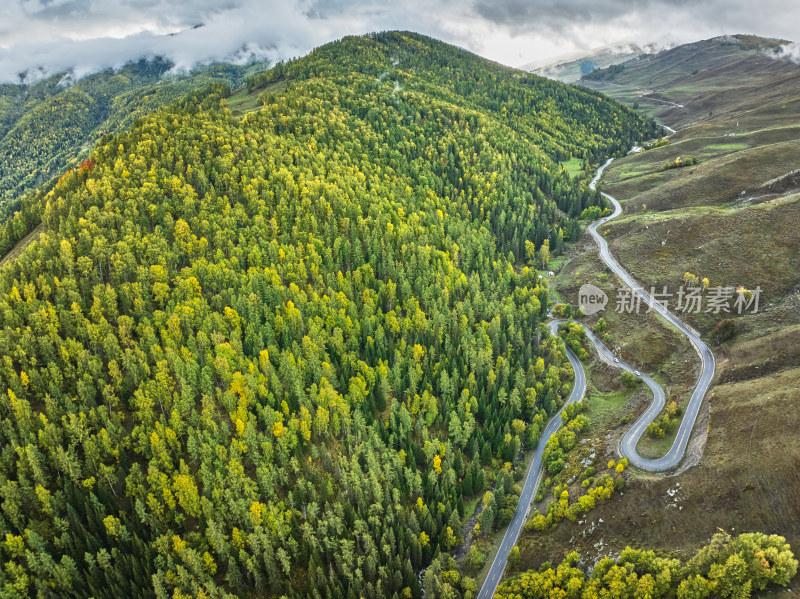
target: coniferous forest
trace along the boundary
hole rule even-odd
[[[148,61],[143,59],[116,70],[101,71],[76,80],[71,74],[57,75],[27,84],[0,84],[0,220],[19,209],[21,196],[26,192],[61,174],[68,165],[79,163],[95,141],[103,135],[127,129],[137,118],[171,102],[189,92],[219,82],[236,86],[244,82],[247,72],[259,65],[248,68],[230,64],[215,64],[198,67],[185,74],[172,73],[172,64],[160,59]],[[5,254],[9,248],[2,244],[0,253]]]
[[[24,198],[0,240],[7,250],[39,225],[44,234],[0,272],[0,539],[3,597],[421,597],[473,597],[476,582],[455,572],[450,554],[461,542],[466,503],[493,491],[480,518],[484,534],[507,523],[514,511],[521,450],[534,447],[545,424],[569,392],[572,376],[561,341],[547,334],[548,283],[534,270],[580,233],[579,215],[606,200],[558,165],[573,156],[594,165],[655,134],[655,124],[597,93],[530,76],[414,33],[384,33],[338,41],[249,79],[263,106],[236,118],[227,107],[232,91],[221,83],[183,97],[118,134],[104,136],[82,164]]]

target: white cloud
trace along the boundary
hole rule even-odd
[[[364,0],[0,0],[0,81],[15,81],[23,70],[46,75],[75,69],[77,76],[106,67],[115,67],[140,57],[165,56],[182,69],[198,63],[246,57],[286,58],[303,54],[318,45],[345,35],[390,29],[407,29],[429,34],[507,64],[520,65],[548,57],[620,42],[649,43],[669,35],[671,41],[684,42],[726,33],[751,33],[795,39],[800,18],[800,4],[793,0],[762,0],[756,12],[746,0],[473,0]]]
[[[32,0],[11,9],[7,5],[0,9],[0,45],[0,80],[14,80],[21,71],[32,68],[49,74],[74,68],[81,73],[117,66],[141,57],[166,56],[180,68],[186,68],[198,63],[230,59],[248,53],[261,57],[289,56],[302,54],[315,45],[335,37],[341,24],[334,18],[317,23],[305,16],[303,2],[281,2],[269,7],[255,3],[194,2],[190,11],[187,2],[177,2],[174,6],[155,0],[134,5],[127,0],[105,0],[97,10],[78,9],[70,0],[48,3]]]
[[[767,53],[767,56],[781,60],[787,60],[800,65],[800,43],[793,42],[793,43],[786,44],[780,47],[778,51],[771,53]]]

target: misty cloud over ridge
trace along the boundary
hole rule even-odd
[[[20,73],[30,69],[48,74],[75,69],[77,76],[109,67],[118,67],[132,60],[162,56],[173,62],[180,69],[218,60],[241,62],[251,59],[271,59],[302,54],[314,46],[335,37],[340,25],[335,18],[318,23],[306,16],[301,2],[281,2],[265,11],[257,2],[208,1],[166,3],[160,0],[104,0],[97,11],[91,2],[77,2],[70,0],[29,0],[16,4],[14,14],[7,16],[10,6],[0,7],[0,81],[16,80]]]
[[[800,65],[800,43],[794,42],[783,46],[776,52],[766,54],[769,56],[781,60],[788,60],[796,64]]]
[[[19,81],[20,73],[28,72],[28,79],[71,70],[78,76],[145,57],[164,56],[180,69],[215,61],[243,62],[253,59],[279,59],[302,55],[316,46],[345,35],[390,29],[410,29],[454,43],[487,57],[514,66],[569,52],[586,51],[615,42],[646,43],[663,40],[686,42],[727,33],[751,33],[794,40],[800,39],[800,4],[793,0],[761,0],[757,10],[745,0],[407,0],[401,3],[382,0],[6,0],[0,3],[0,82]]]

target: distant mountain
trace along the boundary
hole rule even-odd
[[[675,47],[653,55],[640,57],[597,70],[583,76],[580,83],[594,88],[630,105],[641,106],[649,114],[676,128],[710,118],[721,113],[734,113],[762,107],[766,104],[783,102],[800,97],[800,67],[791,60],[792,53],[782,50],[791,46],[784,40],[762,38],[748,35],[723,36]]]
[[[661,44],[649,44],[642,46],[634,44],[614,44],[597,49],[590,54],[574,53],[554,59],[544,65],[534,62],[528,63],[522,68],[538,75],[566,83],[575,83],[583,76],[596,70],[601,69],[633,59],[637,59],[640,55],[648,55],[656,53],[665,47]]]

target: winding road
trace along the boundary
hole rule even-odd
[[[527,519],[532,500],[538,488],[542,472],[542,459],[545,446],[552,435],[557,431],[561,424],[561,413],[569,404],[582,400],[586,387],[585,373],[580,362],[573,352],[567,348],[567,355],[575,374],[575,383],[569,397],[557,414],[553,416],[544,429],[528,469],[518,504],[513,517],[506,530],[495,557],[478,595],[478,599],[491,599],[505,570],[508,556],[511,550],[516,543],[523,526]],[[551,320],[549,324],[552,335],[557,335],[557,327],[564,320]]]
[[[614,212],[589,226],[588,230],[599,246],[600,259],[648,306],[656,311],[689,339],[701,359],[701,374],[687,406],[673,445],[663,457],[656,459],[643,458],[637,451],[636,447],[647,427],[658,415],[665,405],[666,396],[662,387],[650,377],[643,373],[638,375],[653,393],[653,401],[645,412],[624,435],[619,446],[620,453],[632,464],[644,470],[656,472],[668,470],[678,465],[683,457],[703,399],[713,378],[715,366],[713,354],[695,331],[676,317],[661,303],[654,300],[615,259],[611,254],[607,243],[597,229],[622,213],[621,205],[610,195],[603,193],[604,197],[614,206]],[[585,373],[580,361],[567,346],[566,353],[575,374],[575,383],[569,398],[562,408],[547,424],[528,469],[518,504],[513,517],[506,530],[497,552],[478,595],[478,599],[492,599],[505,570],[509,553],[516,543],[529,512],[532,500],[538,488],[542,473],[542,455],[547,442],[561,425],[561,413],[566,405],[578,401],[583,397],[586,387]],[[602,359],[612,365],[631,372],[636,372],[633,367],[616,359],[614,355],[590,330],[586,329],[587,337],[591,340]],[[607,166],[612,162],[613,157],[600,167],[589,185],[593,190]],[[551,320],[549,324],[553,334],[557,334],[557,327],[563,320]]]
[[[667,309],[664,304],[654,300],[617,261],[611,254],[607,243],[597,229],[622,213],[622,208],[618,201],[604,192],[602,195],[614,206],[614,212],[610,215],[595,221],[587,229],[599,246],[599,253],[602,260],[621,280],[653,310],[657,312],[684,335],[688,338],[701,360],[701,373],[687,406],[673,445],[663,457],[656,459],[647,459],[638,454],[636,446],[647,427],[655,418],[663,407],[664,399],[664,392],[651,378],[642,376],[643,380],[653,389],[654,384],[659,389],[658,393],[654,392],[655,400],[648,410],[639,418],[624,436],[620,445],[620,453],[629,459],[630,463],[640,468],[651,471],[664,471],[677,466],[683,457],[703,399],[713,378],[715,363],[713,354],[694,329],[685,324]],[[613,159],[609,159],[599,170],[590,184],[590,188],[594,189],[603,172]],[[595,345],[602,354],[603,345],[595,338]]]

